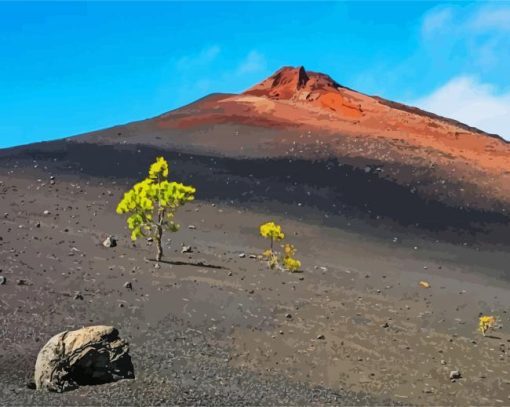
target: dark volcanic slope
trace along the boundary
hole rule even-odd
[[[361,94],[341,86],[326,75],[306,71],[302,68],[284,68],[269,78],[240,95],[215,94],[179,109],[154,118],[55,142],[43,143],[1,151],[0,159],[1,166],[26,165],[27,160],[37,159],[40,165],[54,165],[56,171],[81,172],[97,176],[139,178],[155,155],[163,154],[172,161],[176,176],[197,185],[201,197],[243,201],[247,204],[267,206],[268,201],[286,204],[285,211],[298,206],[313,207],[328,217],[330,223],[336,216],[361,217],[378,224],[384,220],[405,226],[414,226],[431,231],[463,230],[471,234],[492,233],[494,240],[506,239],[509,220],[507,209],[510,204],[510,145],[503,140],[453,121],[402,105]]]

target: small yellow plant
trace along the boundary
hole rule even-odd
[[[295,272],[299,270],[301,266],[301,262],[293,257],[295,255],[296,251],[295,247],[291,244],[284,244],[283,247],[283,254],[284,252],[283,261],[283,267],[288,270],[292,272]]]
[[[291,244],[286,244],[282,245],[283,253],[280,260],[278,253],[274,249],[274,242],[277,240],[283,240],[285,236],[281,229],[281,226],[276,224],[273,222],[268,222],[260,226],[260,236],[271,239],[270,248],[266,250],[261,255],[268,260],[268,265],[271,269],[278,267],[294,272],[298,271],[301,266],[301,262],[293,257],[296,251],[295,247]]]
[[[270,242],[271,247],[270,247],[272,251],[273,249],[274,241],[277,240],[282,240],[286,237],[285,236],[281,229],[281,226],[276,224],[273,222],[268,222],[266,223],[261,225],[260,228],[260,234],[261,236],[266,238],[270,238],[271,244]]]
[[[481,315],[479,319],[479,329],[481,333],[485,336],[486,333],[489,329],[494,327],[496,323],[496,318],[493,316],[489,316]]]
[[[193,200],[196,191],[194,187],[168,181],[169,169],[167,161],[162,157],[158,157],[149,169],[149,176],[144,180],[134,185],[124,196],[118,205],[116,210],[118,214],[128,213],[127,224],[131,232],[131,237],[133,241],[140,237],[152,237],[157,244],[157,262],[161,260],[163,253],[161,242],[163,231],[177,232],[179,225],[174,222],[174,215],[179,207]]]

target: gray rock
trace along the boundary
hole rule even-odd
[[[110,326],[92,326],[73,331],[66,331],[58,334],[51,338],[41,350],[38,355],[35,367],[34,381],[37,389],[57,392],[61,392],[75,389],[80,386],[101,384],[123,379],[134,378],[134,370],[129,351],[129,345],[119,337],[118,330]]]
[[[240,253],[239,256],[239,258],[245,258],[246,256],[246,254],[244,253]]]
[[[130,282],[126,282],[125,284],[124,282],[124,287],[127,289],[132,290],[133,286],[132,288],[132,283]]]
[[[450,380],[453,380],[461,378],[461,372],[458,370],[451,370],[449,376]]]
[[[116,247],[117,245],[116,239],[111,236],[108,236],[102,243],[104,247],[109,248]]]
[[[191,253],[192,251],[192,250],[191,246],[187,246],[183,245],[181,249],[181,253]]]
[[[4,276],[0,276],[0,285],[5,285],[7,281],[6,277]]]

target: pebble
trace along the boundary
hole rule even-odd
[[[4,276],[0,276],[0,285],[5,285],[7,281],[6,277]]]
[[[126,282],[125,284],[124,282],[124,287],[127,289],[132,290],[132,283],[130,282]]]
[[[116,239],[111,236],[108,236],[102,243],[104,247],[109,248],[116,247],[117,244]]]
[[[183,245],[181,249],[181,253],[191,253],[192,251],[192,250],[191,246],[187,246]]]
[[[449,376],[450,380],[460,379],[462,376],[461,377],[461,372],[458,370],[451,370]]]

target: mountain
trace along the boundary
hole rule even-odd
[[[2,151],[0,162],[25,157],[44,159],[58,156],[66,165],[94,175],[111,175],[136,178],[155,154],[165,153],[174,163],[179,176],[186,178],[193,176],[205,196],[241,200],[251,203],[257,200],[282,202],[290,206],[300,203],[332,215],[354,214],[377,219],[387,218],[402,224],[437,229],[461,227],[471,231],[485,230],[488,224],[507,225],[510,200],[510,144],[497,135],[489,134],[456,121],[398,103],[360,93],[340,85],[327,75],[306,70],[302,67],[283,67],[268,78],[240,94],[212,94],[188,105],[153,118],[82,135],[61,141],[37,144]]]

